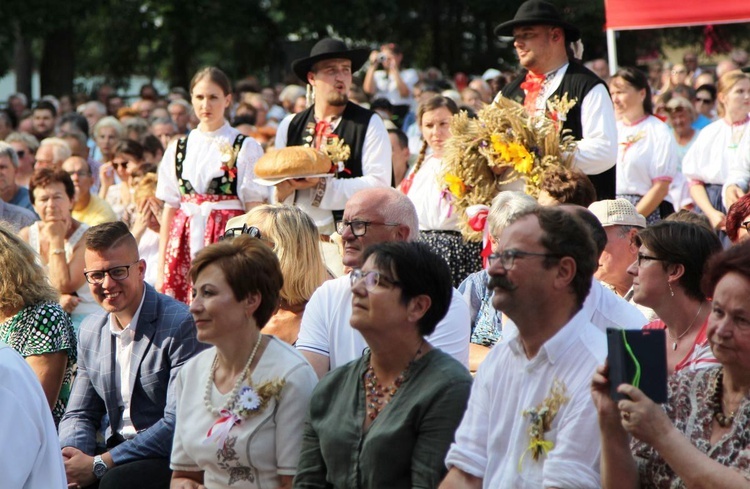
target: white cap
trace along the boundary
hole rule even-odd
[[[588,208],[599,220],[603,227],[618,225],[634,226],[643,228],[647,225],[645,217],[638,213],[635,207],[632,203],[625,199],[620,198],[615,200],[603,200],[592,203]]]

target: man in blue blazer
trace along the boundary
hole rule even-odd
[[[97,486],[101,489],[121,487],[168,487],[171,475],[169,463],[175,420],[175,406],[173,383],[181,366],[204,346],[196,340],[194,323],[186,305],[160,293],[144,282],[146,263],[139,256],[136,240],[123,222],[111,222],[89,228],[85,237],[85,274],[92,293],[105,311],[85,318],[79,333],[78,368],[66,412],[58,428],[68,483],[80,487]],[[97,444],[97,436],[104,420],[107,424],[104,430],[107,450],[103,452]]]

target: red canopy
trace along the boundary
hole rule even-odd
[[[606,29],[621,30],[650,29],[652,28],[714,24],[750,22],[750,0],[605,0],[606,22]]]

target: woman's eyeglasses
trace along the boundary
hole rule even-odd
[[[638,253],[636,262],[638,267],[642,267],[642,262],[645,261],[669,261],[665,259],[652,256],[643,254],[644,253]]]
[[[123,281],[129,277],[129,268],[141,261],[139,260],[128,265],[115,267],[105,270],[84,271],[84,275],[88,283],[96,285],[102,284],[107,274],[115,281]]]
[[[401,284],[401,282],[388,278],[376,271],[372,271],[366,272],[358,268],[354,268],[350,274],[350,283],[351,287],[355,287],[360,280],[364,279],[366,291],[373,292],[377,287],[381,283],[393,286],[397,286]]]
[[[742,222],[739,226],[747,231],[750,232],[750,220]]]
[[[225,231],[224,235],[219,238],[220,241],[226,239],[230,239],[243,234],[248,235],[253,238],[262,239],[262,237],[260,229],[254,226],[249,226],[246,224],[241,227],[231,228]]]

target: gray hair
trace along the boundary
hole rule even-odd
[[[87,145],[88,138],[82,131],[75,129],[70,129],[72,130],[65,131],[59,134],[60,139],[64,139],[69,138],[76,139],[81,146],[84,147]]]
[[[30,152],[35,153],[39,149],[40,144],[36,137],[28,133],[22,132],[13,132],[6,137],[5,141],[8,143],[16,142],[21,143],[27,146]]]
[[[18,156],[16,152],[12,146],[6,142],[0,141],[0,157],[7,156],[10,160],[12,164],[15,168],[18,168],[19,164]]]
[[[522,192],[516,191],[502,191],[493,199],[487,221],[489,228],[490,235],[497,240],[504,229],[521,217],[538,206],[537,200]]]
[[[279,100],[286,103],[293,104],[297,99],[297,98],[305,96],[306,92],[304,88],[298,85],[287,85],[281,92],[279,96]]]
[[[355,193],[351,198],[360,194],[366,195],[366,201],[376,207],[385,222],[389,222],[398,223],[409,228],[409,236],[408,241],[416,241],[419,236],[419,224],[416,209],[411,200],[406,196],[392,187],[366,188]]]
[[[45,139],[40,142],[40,147],[51,146],[53,150],[54,161],[62,163],[72,155],[70,147],[66,141],[58,137],[51,137]]]
[[[99,120],[94,127],[93,133],[95,137],[97,137],[101,129],[108,127],[114,128],[117,131],[118,139],[123,139],[125,136],[125,128],[119,120],[112,116],[106,116]]]
[[[167,107],[170,108],[170,107],[178,105],[183,107],[187,110],[187,114],[192,114],[193,109],[191,103],[184,99],[177,99],[169,103]]]
[[[12,100],[12,99],[16,98],[22,101],[24,106],[28,107],[28,100],[27,96],[23,93],[22,92],[18,92],[13,94],[8,97],[8,101]]]
[[[98,101],[90,101],[82,104],[77,107],[77,112],[81,114],[88,108],[92,108],[96,109],[99,115],[105,116],[107,112],[106,108],[104,104]]]
[[[175,123],[168,117],[158,117],[151,121],[151,127],[158,125],[168,124],[172,126],[177,131],[177,127]]]

